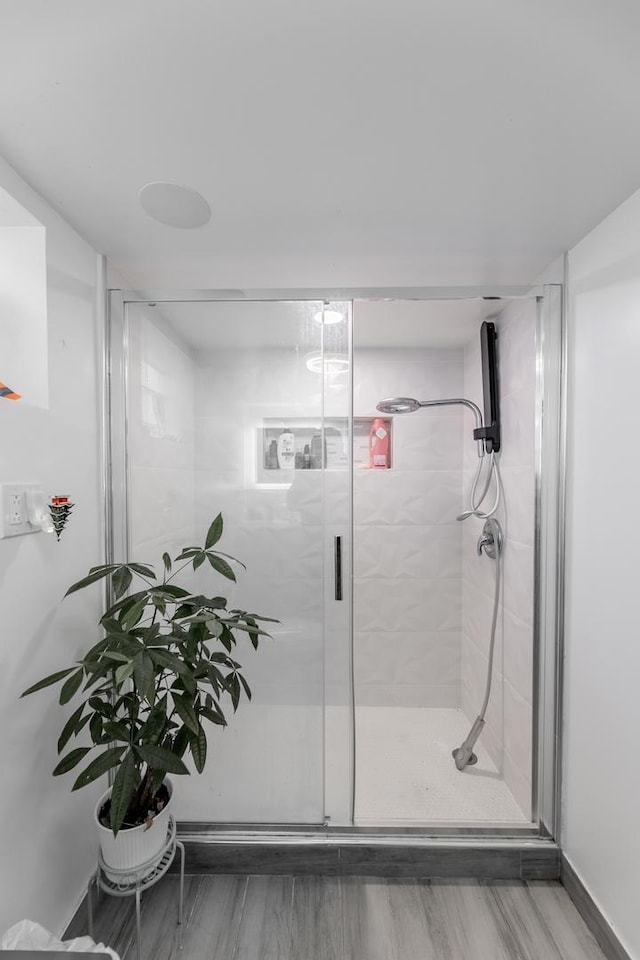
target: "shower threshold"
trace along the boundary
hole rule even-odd
[[[184,822],[178,825],[178,833],[186,848],[188,874],[237,873],[279,875],[286,874],[439,878],[443,877],[501,879],[558,879],[560,870],[559,848],[552,840],[540,838],[538,829],[531,826],[515,831],[512,823],[502,834],[499,827],[484,835],[467,827],[458,827],[455,836],[451,827],[439,834],[431,827],[429,831],[387,827],[374,832],[370,828],[303,825],[271,825],[215,824]]]

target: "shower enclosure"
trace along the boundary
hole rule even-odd
[[[226,521],[222,549],[246,563],[229,600],[277,618],[272,639],[237,653],[254,692],[224,730],[212,730],[205,773],[180,780],[178,817],[193,823],[429,833],[506,833],[524,836],[554,833],[558,637],[557,552],[560,503],[557,486],[562,342],[559,289],[549,287],[498,300],[475,295],[438,297],[341,290],[340,297],[221,293],[110,295],[107,490],[109,555],[159,563],[161,551],[195,542],[218,511]],[[483,407],[480,325],[488,319],[496,326],[502,418],[502,504],[496,514],[505,533],[493,659],[490,655],[494,562],[478,545],[484,522],[475,516],[460,522],[477,462],[473,415],[464,404],[430,406],[411,418],[376,406],[384,397],[461,398]],[[465,739],[481,705],[490,658],[492,689],[474,764],[458,770],[451,754]]]

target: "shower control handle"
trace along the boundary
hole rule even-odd
[[[494,545],[494,537],[490,534],[482,534],[478,540],[477,545],[477,550],[478,556],[482,556],[483,548],[488,553],[490,548]]]
[[[482,533],[477,543],[477,554],[481,557],[483,550],[489,558],[496,559],[496,554],[501,552],[502,546],[502,531],[498,522],[494,518],[486,521],[483,527]]]

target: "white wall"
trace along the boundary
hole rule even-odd
[[[98,408],[94,322],[95,284],[95,253],[0,160],[0,184],[47,227],[49,406],[38,408],[0,400],[0,431],[2,438],[1,481],[39,481],[48,494],[69,494],[76,505],[59,544],[53,535],[38,534],[0,541],[0,608],[2,612],[2,643],[0,649],[0,729],[3,735],[0,756],[0,889],[0,931],[28,916],[60,934],[78,902],[86,880],[96,861],[91,819],[94,799],[103,786],[71,793],[72,775],[54,779],[50,773],[57,760],[56,741],[69,710],[59,706],[49,690],[20,701],[19,692],[46,674],[70,664],[97,635],[99,590],[61,602],[67,586],[102,558],[98,470]]]
[[[425,409],[418,414],[393,417],[393,466],[387,470],[356,469],[354,477],[354,636],[356,704],[361,706],[458,707],[460,703],[461,570],[462,529],[455,519],[462,503],[462,415],[459,407]],[[422,398],[459,396],[462,388],[463,358],[461,349],[391,349],[357,348],[354,357],[354,417],[377,417],[376,403],[385,397],[402,395]]]
[[[1,380],[21,396],[23,405],[47,406],[48,397],[48,376],[45,230],[42,224],[5,191],[0,189],[0,352],[2,356]]]
[[[640,843],[637,802],[640,795],[640,766],[638,758],[640,651],[638,552],[640,517],[636,508],[640,470],[638,435],[640,334],[640,191],[613,213],[569,253],[569,370],[565,691],[562,844],[567,857],[632,957],[640,959],[640,926],[638,922]]]

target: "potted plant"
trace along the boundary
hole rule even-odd
[[[97,566],[67,590],[65,597],[104,578],[110,583],[113,600],[100,619],[105,634],[77,663],[44,678],[24,691],[23,696],[61,682],[59,701],[63,705],[80,696],[80,702],[63,727],[58,742],[58,753],[63,755],[53,771],[55,777],[76,768],[92,752],[99,751],[76,778],[72,790],[86,786],[110,770],[114,773],[112,788],[99,800],[96,810],[104,862],[117,869],[132,868],[154,857],[164,847],[172,787],[168,774],[189,774],[183,758],[189,753],[198,772],[204,769],[207,753],[206,721],[225,727],[224,701],[228,699],[235,712],[243,693],[250,699],[251,691],[233,655],[239,636],[245,633],[255,650],[261,636],[270,636],[258,624],[276,620],[228,607],[225,597],[197,595],[171,581],[189,565],[195,571],[204,564],[231,581],[237,580],[231,564],[240,562],[215,549],[224,529],[220,513],[210,524],[203,547],[185,547],[174,561],[164,552],[161,580],[150,565],[132,562]],[[82,745],[64,752],[76,736]]]

